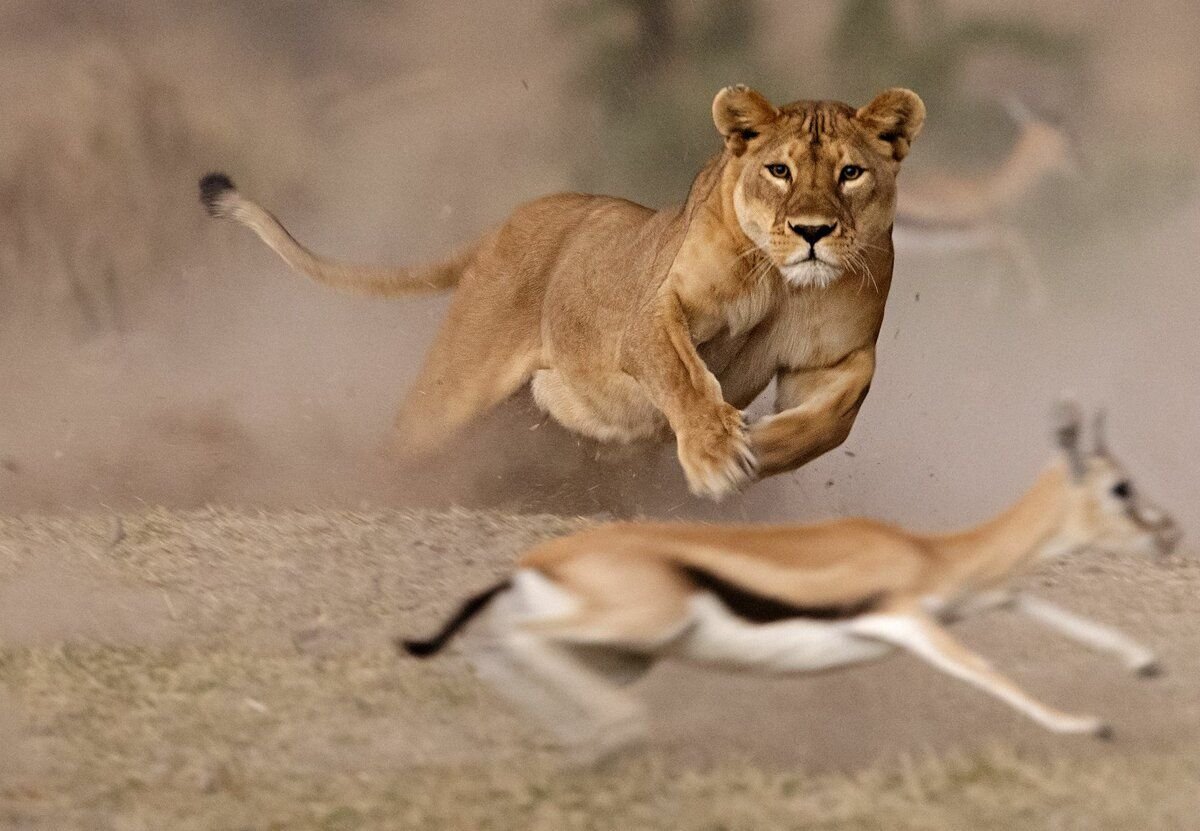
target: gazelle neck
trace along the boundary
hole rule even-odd
[[[935,537],[929,540],[944,566],[942,575],[935,579],[938,591],[945,593],[982,590],[998,584],[1030,565],[1042,555],[1051,555],[1066,542],[1069,501],[1069,476],[1063,464],[1055,464],[1043,472],[1034,484],[1014,505],[995,517],[967,530]]]
[[[1025,195],[1031,189],[1037,185],[1057,163],[1053,155],[1054,149],[1047,147],[1046,137],[1039,128],[1028,128],[1023,131],[1009,155],[987,182],[989,202],[1001,208]]]

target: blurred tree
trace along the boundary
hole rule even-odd
[[[591,41],[575,75],[575,89],[591,107],[579,132],[571,137],[581,159],[576,181],[582,190],[619,191],[655,206],[681,200],[691,180],[705,158],[720,149],[706,103],[720,87],[736,82],[760,83],[765,72],[754,52],[757,18],[755,0],[699,0],[687,3],[670,0],[571,0],[560,7],[560,23]]]
[[[924,136],[923,142],[936,145],[928,155],[950,162],[989,161],[1010,145],[1015,127],[996,96],[984,97],[964,85],[972,61],[984,55],[1003,54],[1052,67],[1073,84],[1081,83],[1088,50],[1084,38],[1054,31],[1033,17],[1002,17],[995,15],[948,15],[943,0],[843,0],[833,26],[827,50],[840,95],[850,100],[865,100],[881,88],[900,85],[918,90],[936,119],[937,129]]]
[[[559,10],[562,24],[588,41],[575,76],[575,88],[593,108],[579,134],[571,137],[582,161],[577,180],[581,189],[616,189],[655,205],[679,199],[701,161],[718,147],[704,102],[726,83],[748,82],[767,92],[829,94],[853,101],[865,101],[882,88],[904,84],[920,91],[938,120],[936,157],[963,160],[1000,155],[1014,136],[1014,127],[998,101],[973,97],[963,84],[971,59],[986,52],[1006,52],[1059,67],[1066,76],[1078,77],[1086,48],[1081,39],[1056,33],[1035,20],[1013,20],[990,15],[951,19],[940,0],[844,0],[835,16],[825,55],[788,54],[786,69],[768,65],[761,50],[759,0],[566,0]],[[820,91],[796,89],[797,78],[823,79]]]
[[[945,0],[842,0],[822,23],[827,29],[824,49],[778,50],[779,39],[788,37],[787,28],[813,16],[798,6],[791,18],[781,6],[773,8],[770,33],[761,31],[764,4],[759,0],[559,0],[558,21],[582,43],[572,86],[578,100],[570,150],[578,161],[574,185],[582,190],[617,193],[654,206],[679,201],[702,161],[719,148],[706,104],[719,87],[742,81],[785,100],[801,94],[864,102],[881,89],[901,84],[920,91],[931,117],[913,163],[916,168],[933,162],[942,172],[983,173],[994,169],[1011,151],[1020,129],[1006,110],[1006,93],[1056,121],[1050,110],[1069,101],[1074,115],[1089,105],[1091,44],[1085,36],[1058,31],[1035,14],[963,11]],[[1059,247],[1083,223],[1124,222],[1151,193],[1191,193],[1196,166],[1164,161],[1123,137],[1090,136],[1084,152],[1095,162],[1121,145],[1110,164],[1093,164],[1087,181],[1049,185],[1023,209],[1017,223],[1035,228],[1048,247]],[[1100,195],[1117,193],[1128,210],[1116,211]],[[996,66],[1013,68],[1012,76],[996,77]]]

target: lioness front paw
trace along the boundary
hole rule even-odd
[[[678,455],[692,493],[718,500],[754,480],[757,470],[756,460],[750,446],[749,438],[743,414],[733,406],[725,405],[716,422],[694,427],[677,435]]]

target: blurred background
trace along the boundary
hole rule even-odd
[[[1030,579],[1040,594],[1127,631],[1160,653],[1168,674],[1149,683],[1003,613],[964,624],[963,639],[1049,703],[1114,719],[1112,744],[1054,737],[961,683],[904,658],[819,678],[768,680],[666,665],[643,684],[654,724],[650,755],[567,776],[540,736],[477,684],[455,650],[429,664],[397,660],[390,638],[431,630],[462,595],[492,581],[535,541],[579,527],[574,514],[795,520],[863,513],[929,530],[976,522],[1008,504],[1049,460],[1048,409],[1064,389],[1109,410],[1110,445],[1145,492],[1197,529],[1200,444],[1200,281],[1200,6],[1190,0],[1133,3],[954,0],[534,0],[503,2],[10,0],[0,5],[0,753],[0,828],[731,828],[1194,828],[1200,670],[1200,563],[1188,538],[1182,555],[1161,563],[1095,554],[1042,569]],[[344,296],[299,279],[246,229],[208,219],[196,200],[199,176],[222,169],[318,252],[347,260],[408,263],[442,256],[497,224],[521,201],[567,188],[614,194],[662,207],[677,202],[718,142],[709,111],[716,90],[742,81],[775,99],[838,98],[862,105],[885,86],[908,85],[925,97],[929,119],[901,173],[896,266],[873,387],[847,443],[809,465],[716,505],[689,497],[671,447],[600,448],[565,434],[520,396],[467,433],[437,464],[403,470],[377,454],[445,310],[445,296],[388,301]]]
[[[469,504],[538,511],[760,518],[865,513],[934,527],[974,519],[1015,495],[1047,457],[1046,410],[1063,388],[1109,408],[1113,448],[1188,522],[1199,454],[1195,264],[1200,247],[1196,136],[1200,134],[1200,9],[1185,0],[1131,4],[892,0],[842,0],[800,4],[761,0],[549,0],[518,3],[265,0],[252,3],[7,2],[0,13],[0,216],[0,506],[11,509],[143,504]],[[708,114],[717,88],[747,82],[777,101],[837,97],[860,105],[885,86],[908,85],[925,97],[930,117],[902,176],[897,265],[873,391],[847,444],[795,474],[768,481],[716,508],[688,497],[670,447],[612,452],[573,440],[518,400],[432,474],[395,471],[375,455],[446,305],[439,297],[390,302],[341,296],[299,280],[245,229],[209,222],[196,202],[195,179],[210,169],[224,170],[317,251],[349,260],[411,262],[438,257],[500,222],[518,202],[552,191],[574,189],[622,195],[657,207],[679,202],[706,157],[720,148]]]

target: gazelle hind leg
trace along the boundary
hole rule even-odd
[[[511,706],[532,719],[551,733],[557,743],[567,745],[577,744],[578,711],[571,703],[546,684],[542,678],[533,674],[499,642],[490,642],[468,651],[468,659],[477,676],[491,689]]]
[[[996,240],[997,248],[1004,258],[1008,260],[1023,285],[1027,307],[1033,313],[1043,312],[1047,304],[1047,290],[1041,269],[1027,239],[1018,230],[1002,227],[996,230]]]
[[[536,635],[525,633],[514,633],[507,641],[507,648],[525,668],[577,708],[582,719],[580,739],[593,744],[624,744],[644,734],[645,715],[640,702],[621,690],[616,678],[611,678],[599,671],[595,660],[586,663],[577,656],[571,646],[556,644]]]
[[[903,648],[939,669],[1000,699],[1051,731],[1072,734],[1087,734],[1103,737],[1111,735],[1111,729],[1098,718],[1068,714],[1045,705],[1028,695],[1012,682],[996,671],[985,660],[957,642],[950,634],[925,615],[916,612],[866,615],[851,624],[854,634],[879,640]]]
[[[610,676],[600,671],[601,663],[575,655],[572,647],[551,643],[536,635],[515,631],[495,642],[495,652],[475,661],[481,676],[492,684],[502,696],[534,717],[582,761],[592,761],[642,739],[645,733],[644,711],[640,703],[619,688],[623,675],[619,671]]]
[[[468,642],[467,657],[477,675],[502,698],[550,731],[559,742],[570,744],[574,738],[571,732],[580,719],[574,704],[531,670],[512,647],[511,634],[520,621],[540,612],[535,602],[544,598],[530,598],[527,582],[517,575],[513,589],[497,596],[486,611],[482,627],[477,637]]]
[[[535,574],[519,571],[515,577],[513,590],[497,597],[488,611],[479,647],[471,656],[477,671],[500,695],[541,723],[563,744],[579,747],[596,742],[596,734],[609,730],[612,736],[640,733],[643,722],[639,705],[619,690],[635,669],[617,656],[606,656],[604,646],[595,649],[557,644],[542,633],[527,631],[530,624],[571,621],[577,616],[576,600]]]

